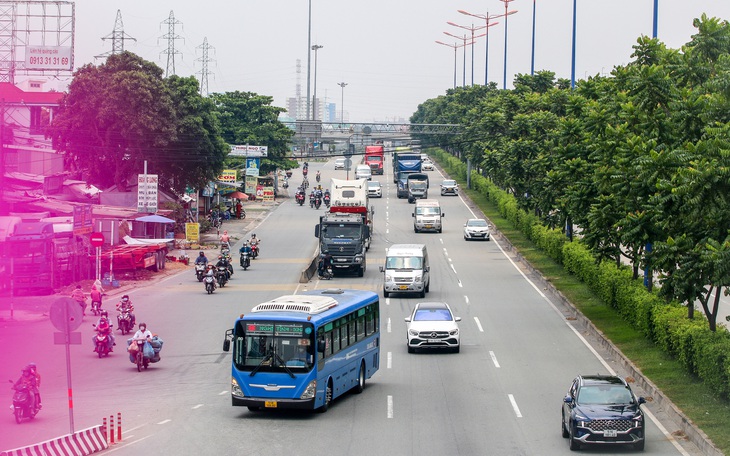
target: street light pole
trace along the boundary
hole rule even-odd
[[[453,45],[436,40],[435,43],[450,47],[454,49],[454,72],[453,79],[454,77],[453,86],[454,90],[456,88],[457,74],[457,48],[462,46],[460,46],[456,43]]]
[[[308,0],[308,47],[307,57],[308,55],[307,64],[307,93],[306,110],[307,110],[305,118],[308,120],[310,119],[310,81],[311,59],[311,0]]]
[[[474,32],[477,30],[487,29],[487,26],[474,27],[473,23],[470,27],[462,26],[453,22],[447,22],[447,24],[470,31],[471,33],[472,54],[471,71],[471,85],[474,86],[474,46],[475,38],[486,36],[486,33],[475,37]]]
[[[659,8],[658,1],[660,0],[654,0],[653,13],[653,38],[656,39],[658,35],[658,6]]]
[[[508,3],[515,0],[499,0],[504,3],[505,7],[505,11],[504,15],[505,19],[504,50],[504,57],[503,80],[503,90],[506,90],[507,70],[507,55],[508,33]]]
[[[572,30],[572,46],[571,69],[571,89],[575,89],[575,75],[576,43],[576,13],[577,1],[573,0],[573,7]]]
[[[342,125],[344,122],[344,89],[348,84],[344,82],[341,82],[337,84],[341,87],[341,116],[340,121]]]
[[[535,36],[536,14],[536,0],[533,0],[533,6],[532,29],[532,43],[531,66],[531,75],[534,75],[534,70],[535,48]]]
[[[485,86],[488,85],[489,80],[488,76],[489,58],[489,29],[490,27],[498,24],[498,22],[491,22],[491,20],[497,18],[506,16],[503,14],[495,15],[483,14],[475,14],[468,12],[464,10],[458,10],[459,13],[474,17],[480,18],[486,20],[486,25],[485,29],[486,33],[486,39],[485,62]],[[506,14],[508,15],[514,14],[518,11],[513,10],[509,12]]]
[[[317,51],[324,46],[314,44],[316,45],[311,46],[311,49],[315,51],[314,77],[314,86],[312,104],[313,114],[312,116],[313,120],[317,120],[318,105],[316,97],[317,91],[316,93],[317,83]]]

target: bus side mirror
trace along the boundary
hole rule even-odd
[[[445,215],[445,213],[441,213],[441,217],[444,217]]]
[[[415,213],[416,212],[412,213],[412,217],[415,217]]]
[[[379,270],[382,274],[384,272],[384,268],[383,266],[379,266]]]
[[[320,225],[316,225],[315,228],[315,237],[319,238],[320,234]]]
[[[223,343],[223,350],[224,352],[228,352],[230,349],[230,340],[226,339],[225,339]]]

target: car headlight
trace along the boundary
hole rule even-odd
[[[409,335],[414,336],[418,336],[419,334],[418,330],[410,329],[408,331]]]
[[[456,329],[452,329],[454,330],[449,331],[449,335],[454,336],[458,335],[459,331],[457,327]]]
[[[232,376],[231,381],[231,391],[233,396],[240,397],[245,397],[245,396],[242,390],[236,380]]]
[[[311,399],[315,398],[317,381],[316,380],[312,380],[307,386],[305,390],[301,396],[300,395],[300,399]]]
[[[414,282],[418,283],[421,282],[422,282],[422,275],[417,275],[416,277],[415,275]]]
[[[391,282],[392,280],[392,276],[391,276],[387,274],[386,273],[384,281],[385,280],[387,282]]]
[[[638,414],[633,417],[634,427],[639,428],[643,427],[644,420],[643,415],[639,414]]]

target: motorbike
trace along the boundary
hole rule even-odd
[[[317,173],[316,176],[316,181],[319,183],[321,179],[321,177],[319,173]]]
[[[102,305],[101,301],[96,301],[92,300],[90,309],[93,315],[96,316],[100,315],[101,311],[101,305]]]
[[[329,280],[333,278],[333,271],[331,265],[330,265],[325,268],[321,259],[320,262],[318,266],[318,269],[319,279],[325,280]]]
[[[297,193],[295,199],[296,197],[296,202],[302,207],[305,201],[305,197],[303,193]]]
[[[206,275],[203,280],[205,286],[206,291],[209,295],[213,293],[216,287],[215,277],[212,275]]]
[[[39,411],[36,401],[35,392],[27,385],[12,386],[15,391],[13,397],[13,402],[11,408],[17,423],[20,424],[23,419],[33,419]],[[14,383],[11,379],[9,383]]]
[[[218,266],[217,268],[216,277],[218,284],[221,288],[225,286],[225,285],[229,279],[229,272],[227,267],[225,266]]]
[[[308,171],[308,167],[304,167],[303,170],[303,176],[306,177],[307,177]]]
[[[108,356],[111,350],[109,347],[109,334],[103,334],[101,331],[97,330],[97,334],[93,338],[95,346],[94,350],[98,355],[99,359],[104,356]]]
[[[195,266],[196,277],[199,282],[202,282],[204,274],[205,274],[206,265],[202,263],[196,263]]]
[[[286,177],[283,182],[283,188],[286,189],[289,187],[288,179]]]
[[[117,316],[118,328],[122,333],[124,335],[130,332],[133,326],[133,324],[131,320],[131,316],[129,310],[121,310]]]
[[[241,267],[245,270],[250,266],[250,256],[248,252],[242,252],[240,255],[240,263]]]
[[[252,242],[251,245],[252,253],[251,255],[252,259],[256,259],[259,255],[259,250],[258,243],[256,243]]]
[[[319,209],[321,205],[322,201],[322,198],[318,196],[315,197],[314,205],[315,209]]]
[[[323,198],[325,206],[328,208],[330,207],[330,205],[331,199],[329,194],[325,194]]]

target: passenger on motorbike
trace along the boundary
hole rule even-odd
[[[225,267],[227,272],[230,264],[226,256],[223,255],[219,255],[218,260],[219,261],[215,264],[216,268],[221,267]],[[228,277],[230,277],[230,274],[228,274]]]
[[[133,304],[128,295],[123,295],[120,301],[116,306],[117,311],[121,313],[128,310],[130,318],[131,326],[132,328],[135,324],[135,316],[133,312],[134,310]]]
[[[76,285],[75,289],[71,292],[71,298],[75,300],[82,308],[83,315],[85,315],[86,303],[87,298],[82,289],[81,290],[81,285]]]
[[[31,404],[37,411],[41,408],[39,392],[38,390],[39,386],[39,376],[35,376],[38,372],[34,373],[36,367],[31,367],[30,364],[23,368],[21,377],[15,383],[12,388],[17,390],[25,386],[33,393],[31,396],[33,403]]]
[[[224,230],[223,234],[220,236],[221,250],[225,248],[230,249],[230,237],[228,234],[227,230]]]
[[[98,334],[103,336],[107,336],[107,346],[110,352],[114,351],[113,350],[113,346],[116,345],[111,325],[109,321],[108,313],[106,311],[102,311],[99,319],[95,327]],[[92,339],[94,343],[94,352],[96,345],[96,336],[93,336]]]
[[[201,264],[206,265],[208,264],[208,260],[204,252],[202,251],[200,251],[199,256],[196,258],[195,263],[196,265]]]
[[[320,277],[324,276],[327,269],[332,267],[332,258],[327,249],[322,252],[318,265],[318,273]]]
[[[92,285],[92,288],[90,294],[90,298],[93,305],[94,302],[98,302],[98,309],[101,310],[102,304],[102,291],[98,290],[96,286]]]

